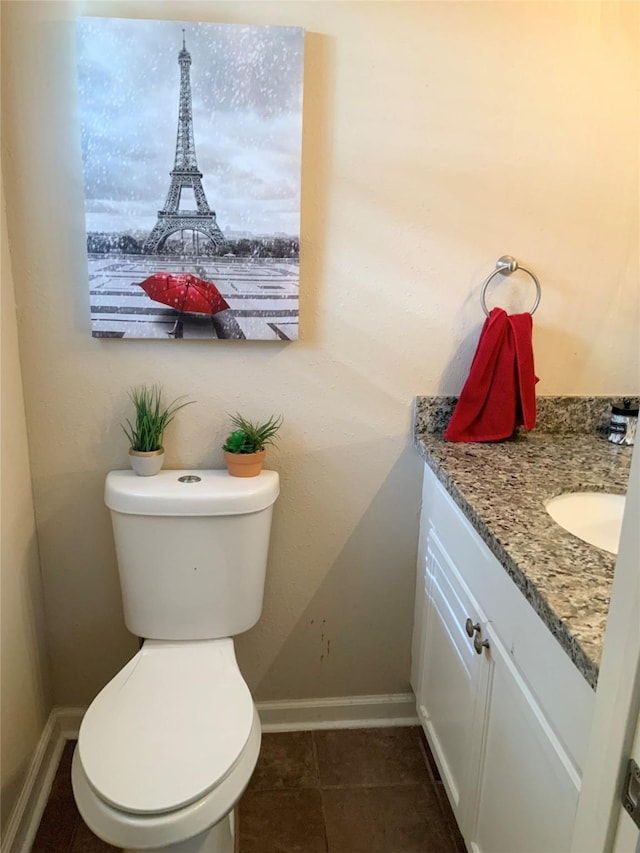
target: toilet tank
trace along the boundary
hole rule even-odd
[[[229,637],[247,630],[255,624],[261,614],[273,505],[279,494],[279,477],[275,471],[264,471],[256,478],[236,478],[221,470],[166,470],[155,476],[141,477],[130,471],[112,471],[106,476],[105,501],[111,512],[126,624],[131,632],[143,638],[185,640]]]

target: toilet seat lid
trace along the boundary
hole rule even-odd
[[[82,721],[78,742],[80,760],[90,785],[102,799],[125,812],[140,813],[160,813],[176,810],[202,797],[227,775],[247,743],[254,719],[254,706],[250,692],[239,671],[231,639],[182,642],[146,641],[142,649],[105,687],[90,706]]]

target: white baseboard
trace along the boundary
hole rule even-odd
[[[75,740],[78,736],[81,722],[87,709],[86,707],[57,707],[55,710],[57,718],[59,730],[65,740]]]
[[[413,693],[346,697],[334,697],[321,699],[258,701],[256,705],[264,732],[351,728],[406,726],[420,725],[416,710],[416,701]],[[86,708],[56,708],[59,729],[66,739],[76,739]]]
[[[323,729],[405,726],[419,724],[413,693],[265,702],[256,703],[264,732],[278,732]],[[33,756],[23,788],[4,832],[0,853],[29,853],[43,813],[66,740],[77,739],[85,708],[58,707],[53,709],[45,726]]]
[[[261,702],[256,703],[264,732],[351,728],[404,726],[419,725],[416,709],[415,697],[413,693],[394,694],[285,701]]]
[[[32,758],[23,787],[4,831],[0,849],[1,853],[29,853],[52,786],[66,739],[58,725],[58,709],[53,709],[46,723]]]

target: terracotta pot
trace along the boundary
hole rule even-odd
[[[228,471],[231,476],[240,477],[254,477],[259,475],[262,469],[267,450],[263,450],[252,454],[237,454],[224,451],[224,456]]]
[[[158,474],[162,468],[164,459],[164,448],[153,451],[146,452],[136,451],[130,448],[129,453],[131,466],[135,473],[140,476],[152,476]]]

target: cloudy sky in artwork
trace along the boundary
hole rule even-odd
[[[79,97],[84,169],[87,230],[115,232],[151,230],[166,198],[175,157],[180,81],[178,57],[184,35],[192,59],[191,80],[196,155],[206,197],[222,231],[299,235],[303,44],[303,32],[300,28],[249,26],[107,18],[79,18],[77,34]]]

